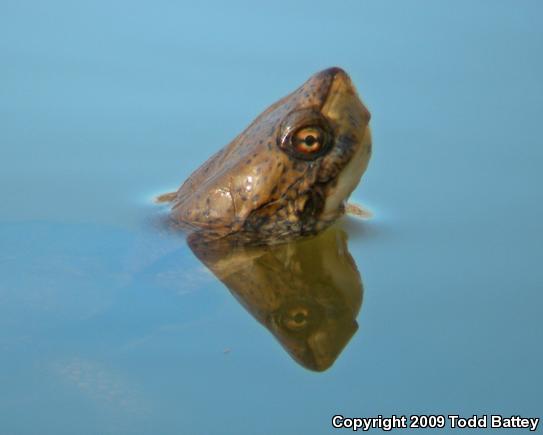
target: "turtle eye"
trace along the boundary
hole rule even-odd
[[[321,128],[316,126],[311,126],[309,127],[304,127],[300,129],[293,134],[291,139],[293,147],[299,152],[306,154],[311,154],[317,152],[322,148],[324,139],[324,134]]]
[[[310,108],[291,112],[283,119],[280,128],[280,132],[277,138],[277,145],[286,153],[297,159],[310,161],[315,160],[326,154],[332,149],[334,142],[332,125],[320,112]]]
[[[300,307],[289,310],[283,318],[283,323],[285,327],[289,330],[293,331],[297,331],[301,330],[305,328],[309,322],[310,318],[310,313],[308,309],[304,307]]]

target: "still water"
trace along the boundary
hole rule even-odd
[[[542,417],[543,199],[541,115],[543,111],[543,6],[537,1],[384,2],[368,1],[274,3],[258,6],[252,2],[91,2],[2,0],[0,12],[0,434],[330,434],[333,414],[357,417],[423,414],[494,414]],[[317,70],[338,64],[350,73],[372,115],[374,153],[369,168],[353,197],[376,215],[367,223],[347,218],[321,240],[261,253],[231,252],[228,257],[207,257],[188,246],[183,236],[164,229],[165,210],[150,203],[153,195],[176,188],[201,162],[245,127],[263,108],[296,87]],[[317,312],[315,323],[300,333],[300,321]],[[289,293],[276,295],[275,287],[290,281]],[[307,274],[305,280],[288,268],[295,263]],[[302,311],[279,312],[285,306]]]

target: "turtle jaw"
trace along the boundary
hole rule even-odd
[[[337,153],[333,158],[342,160],[343,166],[327,185],[325,193],[326,200],[321,219],[330,220],[342,214],[344,210],[344,203],[358,184],[367,167],[371,153],[371,134],[369,126],[370,114],[360,99],[357,92],[348,75],[342,70],[338,68],[332,68],[330,73],[334,74],[326,100],[321,110],[322,114],[333,124],[336,141],[335,147]]]

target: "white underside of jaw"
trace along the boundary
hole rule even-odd
[[[337,214],[340,207],[348,198],[357,185],[368,164],[367,148],[371,140],[370,138],[369,127],[364,135],[363,142],[358,148],[339,176],[335,186],[329,190],[325,203],[325,207],[322,215],[324,219],[334,219]]]

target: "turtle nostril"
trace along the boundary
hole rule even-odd
[[[322,73],[334,77],[338,74],[347,74],[342,68],[338,67],[330,67],[330,68],[323,70]]]

